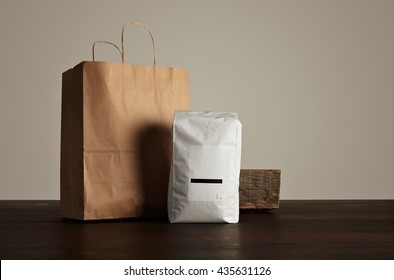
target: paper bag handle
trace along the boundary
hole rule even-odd
[[[152,34],[149,28],[143,24],[136,22],[130,21],[125,24],[122,29],[121,40],[122,53],[121,51],[122,59],[122,63],[124,63],[124,35],[125,27],[128,25],[132,24],[143,27],[148,31],[152,41],[153,46],[154,58],[154,66],[156,66],[156,51],[154,39]]]
[[[118,46],[111,42],[107,41],[97,41],[93,43],[92,50],[92,58],[94,62],[95,60],[95,45],[98,43],[103,43],[111,45],[115,47],[119,52],[122,57],[122,54]]]

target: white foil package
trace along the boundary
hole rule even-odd
[[[171,223],[237,223],[239,219],[239,179],[240,171],[242,126],[236,113],[227,113],[184,111],[177,111],[174,116],[173,129],[173,155],[168,194],[168,215]]]

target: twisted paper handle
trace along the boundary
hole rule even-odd
[[[156,51],[154,39],[152,34],[149,28],[143,24],[136,22],[134,22],[130,21],[125,24],[122,29],[121,40],[122,53],[121,51],[122,59],[122,63],[124,63],[125,52],[124,49],[124,35],[125,27],[128,25],[132,24],[143,27],[148,31],[152,41],[153,46],[154,58],[154,67],[156,64]]]
[[[92,50],[92,57],[94,62],[95,60],[95,45],[98,43],[104,43],[114,46],[119,52],[122,58],[122,53],[118,46],[111,42],[107,41],[97,41],[93,43]]]

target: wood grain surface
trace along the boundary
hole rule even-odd
[[[0,201],[0,259],[7,259],[394,259],[394,200],[344,201],[281,201],[281,208],[271,211],[243,210],[240,216],[240,224],[169,224],[166,219],[135,219],[108,221],[83,222],[63,219],[59,217],[59,201]]]
[[[240,209],[274,209],[279,208],[280,182],[281,174],[281,170],[271,169],[241,169],[240,174],[240,185],[239,189],[240,201]]]

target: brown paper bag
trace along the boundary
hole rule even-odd
[[[134,217],[145,216],[167,216],[166,202],[171,158],[171,126],[175,110],[189,110],[189,88],[187,71],[179,68],[168,68],[156,66],[156,54],[153,66],[134,65],[124,64],[124,28],[131,23],[142,26],[148,30],[155,50],[154,42],[150,30],[141,24],[130,22],[122,28],[122,63],[86,61],[63,73],[62,92],[61,147],[61,217],[85,220]]]

